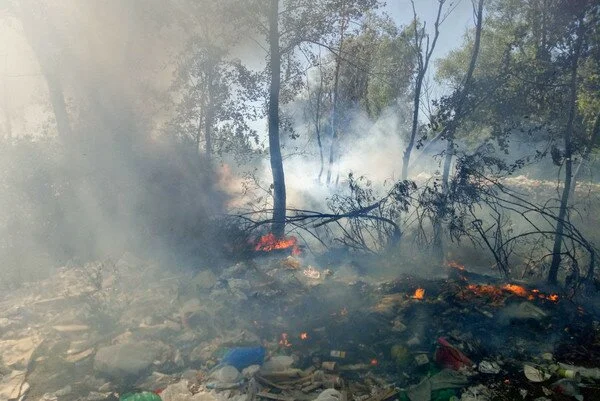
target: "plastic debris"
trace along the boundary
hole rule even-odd
[[[290,356],[284,355],[278,355],[272,357],[264,363],[261,370],[264,371],[273,372],[280,371],[284,371],[288,369],[292,366],[294,362],[294,358]]]
[[[527,365],[524,365],[524,373],[527,379],[532,382],[542,382],[549,379],[551,376],[549,373],[539,368],[529,365],[525,364]]]
[[[445,338],[441,337],[438,340],[439,347],[436,349],[435,358],[436,362],[443,367],[458,370],[462,368],[467,368],[473,366],[474,364],[469,358],[456,348],[449,343]]]
[[[265,357],[265,348],[261,346],[257,347],[238,347],[229,349],[221,359],[221,365],[229,365],[234,367],[238,370],[242,370],[247,367],[253,365],[262,365]]]
[[[119,401],[162,401],[161,397],[155,393],[151,392],[143,391],[145,392],[134,393],[130,393],[122,395],[119,399]]]
[[[489,374],[496,374],[500,372],[500,367],[497,362],[483,361],[479,363],[478,370],[480,373]]]
[[[223,383],[234,383],[238,381],[241,377],[240,372],[234,367],[229,365],[225,365],[215,370],[210,374],[209,378],[218,382]]]
[[[342,358],[342,359],[346,357],[346,352],[344,351],[335,350],[331,350],[330,352],[330,356],[336,358]]]
[[[327,389],[323,391],[322,391],[316,399],[316,401],[340,401],[342,396],[340,392],[338,390],[332,389]]]

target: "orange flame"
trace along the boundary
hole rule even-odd
[[[270,233],[261,237],[255,246],[255,251],[263,251],[268,252],[279,249],[285,249],[292,248],[292,255],[299,255],[301,252],[298,243],[297,238],[292,236],[280,239],[277,239],[274,234]]]
[[[421,300],[424,299],[425,291],[423,288],[417,288],[415,291],[414,295],[412,297],[413,299],[417,299]]]
[[[482,296],[486,296],[497,300],[503,298],[504,292],[508,292],[519,297],[525,298],[531,301],[535,300],[536,298],[548,300],[554,302],[558,302],[559,298],[558,294],[549,294],[547,295],[541,292],[537,289],[529,290],[522,286],[514,284],[506,284],[500,287],[498,287],[491,285],[483,285],[469,284],[466,288],[477,295]]]
[[[300,339],[303,340],[303,341],[308,339],[309,337],[307,332],[302,332],[300,335]]]
[[[518,296],[523,297],[527,297],[530,295],[528,290],[521,286],[513,284],[507,284],[502,287],[502,288]]]

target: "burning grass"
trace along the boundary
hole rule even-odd
[[[537,289],[529,290],[523,286],[510,283],[500,286],[485,284],[468,284],[461,292],[461,297],[464,299],[468,299],[474,296],[479,297],[484,297],[488,298],[493,302],[501,301],[509,294],[532,301],[536,299],[541,299],[553,302],[559,302],[559,295],[554,293],[546,294]]]
[[[301,255],[300,247],[298,245],[298,241],[296,237],[292,236],[287,237],[279,239],[272,233],[268,233],[260,238],[257,242],[254,247],[255,251],[270,252],[276,250],[290,249],[293,256]]]

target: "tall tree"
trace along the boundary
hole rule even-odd
[[[436,45],[439,34],[439,27],[442,20],[442,12],[444,4],[446,0],[438,0],[438,7],[434,26],[433,39],[427,34],[425,25],[419,27],[419,23],[415,7],[414,0],[411,1],[413,12],[413,47],[417,64],[413,97],[413,109],[412,122],[410,134],[403,156],[401,178],[405,181],[408,176],[410,159],[417,135],[419,126],[419,116],[421,101],[421,94],[423,85],[428,69],[430,60]]]
[[[441,189],[443,198],[448,194],[448,183],[452,159],[455,151],[455,137],[456,131],[464,115],[465,103],[471,88],[473,76],[479,54],[483,21],[484,0],[479,0],[476,7],[474,3],[475,29],[475,36],[469,64],[467,71],[464,77],[462,85],[452,97],[453,99],[452,105],[453,113],[453,117],[447,122],[442,131],[442,137],[446,139],[447,143],[444,158]],[[442,215],[439,215],[434,222],[434,236],[433,245],[439,259],[443,259]],[[440,212],[443,212],[443,207]]]
[[[278,238],[282,238],[285,233],[286,205],[286,194],[285,177],[280,142],[279,123],[280,125],[279,110],[281,75],[281,63],[280,44],[279,21],[279,0],[271,0],[270,5],[268,21],[269,25],[269,59],[270,73],[269,94],[268,117],[268,129],[269,139],[270,161],[273,178],[273,217],[272,232]]]
[[[46,2],[21,1],[8,1],[9,10],[21,23],[24,35],[37,59],[48,88],[49,97],[55,118],[58,133],[62,140],[69,141],[73,140],[73,135],[62,82],[65,71],[61,71],[60,60],[64,59],[65,48],[61,42],[58,31],[51,20],[47,17]]]
[[[556,225],[556,230],[552,252],[552,259],[548,275],[548,282],[551,284],[557,284],[558,272],[562,258],[561,252],[562,244],[564,240],[563,235],[572,182],[573,164],[573,148],[574,126],[577,110],[578,76],[579,63],[585,31],[585,9],[583,9],[577,17],[575,23],[576,26],[574,32],[575,37],[571,53],[570,77],[569,83],[568,119],[563,133],[564,146],[565,176],[560,204],[558,218]]]

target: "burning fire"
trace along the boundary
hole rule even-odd
[[[293,345],[289,342],[288,335],[287,333],[281,333],[279,344],[280,346],[288,348],[292,346]]]
[[[297,238],[292,236],[280,239],[277,239],[274,234],[270,233],[261,237],[258,241],[255,246],[255,251],[261,251],[268,252],[279,249],[286,249],[291,248],[292,255],[299,255],[301,252],[298,243]]]
[[[423,288],[417,288],[415,291],[414,295],[412,297],[413,299],[417,299],[421,300],[424,299],[425,291]]]
[[[308,339],[309,337],[307,332],[302,332],[300,335],[300,339],[303,340],[303,341]]]
[[[507,284],[502,287],[502,288],[509,292],[521,297],[525,297],[529,298],[530,296],[533,300],[533,296],[529,294],[529,291],[523,287],[518,285],[512,284]]]
[[[545,294],[537,289],[529,290],[522,286],[514,284],[506,284],[500,287],[489,285],[482,285],[470,284],[466,286],[467,290],[480,296],[486,296],[495,299],[501,299],[506,292],[510,293],[522,298],[525,298],[531,301],[537,298],[544,299],[554,302],[558,302],[559,298],[558,294]]]

